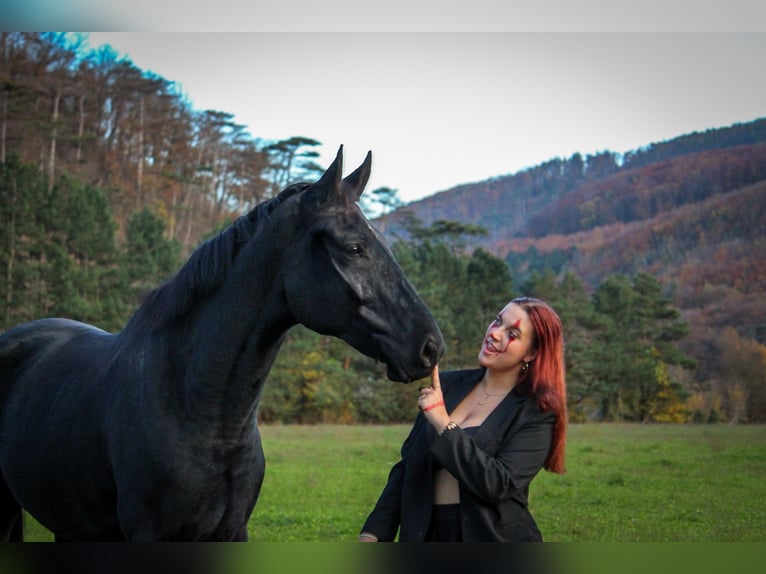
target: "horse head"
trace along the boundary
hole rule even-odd
[[[355,171],[346,177],[342,177],[342,145],[334,161],[320,179],[306,188],[300,195],[300,219],[307,232],[302,236],[304,244],[296,248],[292,268],[297,271],[287,275],[285,286],[289,307],[296,321],[317,332],[338,337],[369,357],[382,361],[387,365],[387,375],[391,380],[407,382],[427,376],[442,355],[445,347],[443,337],[432,315],[402,271],[381,233],[374,229],[357,204],[371,173],[371,152]],[[297,269],[309,269],[312,280],[308,283],[304,272],[298,273]]]

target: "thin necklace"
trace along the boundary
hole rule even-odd
[[[486,381],[484,378],[480,381],[482,386],[481,391],[483,394],[482,398],[478,401],[478,405],[482,406],[488,404],[490,398],[502,397],[510,393],[510,390],[503,393],[491,394],[486,391]]]

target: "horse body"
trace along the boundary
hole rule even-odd
[[[110,480],[100,460],[104,449],[100,442],[101,415],[96,414],[103,411],[104,389],[93,383],[100,378],[90,371],[107,368],[102,363],[90,361],[91,355],[109,347],[113,336],[76,322],[56,319],[48,319],[26,324],[3,335],[0,359],[3,374],[2,442],[0,446],[0,457],[3,481],[12,487],[18,500],[27,500],[27,509],[45,524],[48,518],[68,514],[72,524],[91,524],[94,529],[101,531],[109,526],[82,516],[82,510],[73,503],[80,498],[74,491],[88,486],[81,478],[100,486],[87,494],[89,505],[95,509],[109,504],[100,493],[102,484],[109,484]],[[7,493],[0,506],[3,510],[17,508]],[[8,372],[15,373],[13,385],[5,377]],[[78,407],[76,412],[72,412],[72,404]]]
[[[0,336],[0,536],[17,537],[20,508],[25,508],[61,540],[246,540],[248,520],[258,498],[265,467],[255,410],[265,381],[288,329],[299,322],[320,333],[338,336],[367,355],[386,362],[390,379],[407,381],[426,376],[443,352],[444,344],[435,322],[395,263],[387,247],[354,204],[369,177],[369,159],[351,175],[341,180],[341,152],[319,182],[290,187],[270,204],[262,204],[194,254],[175,278],[151,294],[120,333],[110,334],[85,324],[62,319],[45,319],[18,326]]]
[[[110,335],[71,321],[43,320],[7,334],[22,343],[32,337],[41,351],[29,353],[17,367],[19,375],[4,399],[3,417],[16,423],[3,426],[0,454],[4,481],[13,487],[14,498],[61,540],[245,540],[246,524],[257,498],[264,473],[264,458],[255,418],[255,402],[264,378],[248,379],[249,395],[238,394],[231,384],[219,401],[203,402],[222,390],[188,392],[182,383],[169,375],[185,370],[166,362],[161,356],[174,353],[165,340],[153,337],[141,342],[136,354],[113,352],[124,343],[118,335]],[[114,357],[104,364],[103,357]]]

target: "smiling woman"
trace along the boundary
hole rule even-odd
[[[432,385],[422,389],[417,403],[421,411],[401,449],[401,459],[391,470],[388,481],[360,535],[360,541],[392,541],[398,534],[398,541],[471,542],[496,541],[542,541],[542,535],[528,508],[529,485],[540,470],[563,473],[567,423],[562,324],[555,310],[539,299],[523,297],[511,300],[488,326],[478,354],[479,369],[446,372],[441,377],[437,367],[432,374]]]

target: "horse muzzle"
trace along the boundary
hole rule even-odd
[[[387,366],[387,377],[391,380],[396,382],[409,383],[429,376],[444,353],[445,349],[444,341],[440,333],[437,335],[431,334],[426,337],[416,350],[411,348],[396,350],[394,345],[390,345],[390,340],[383,345],[385,354],[380,358]]]

